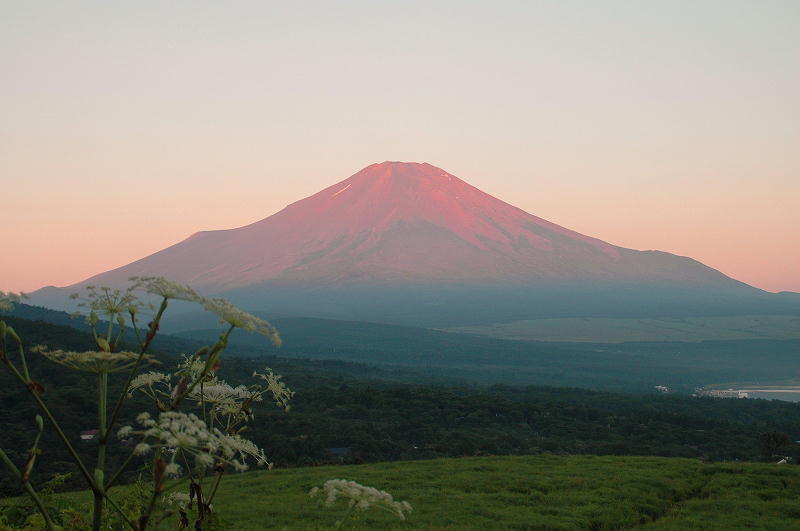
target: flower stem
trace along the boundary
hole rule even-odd
[[[106,494],[105,497],[111,507],[115,509],[125,521],[132,529],[136,530],[137,528],[136,524],[128,518],[128,517],[125,513],[119,506],[111,497]]]
[[[107,425],[107,429],[100,432],[100,437],[102,441],[107,441],[108,438],[127,396],[130,385],[138,370],[146,352],[157,332],[161,318],[168,305],[168,299],[164,298],[155,317],[152,322],[144,343],[141,345],[140,354],[128,375],[126,382],[121,391]]]
[[[23,488],[31,499],[32,499],[45,521],[46,527],[48,531],[52,531],[54,527],[53,523],[42,501],[28,480],[23,480],[20,472],[4,451],[0,448],[0,459],[10,470],[15,477],[21,481]]]
[[[114,485],[121,474],[125,471],[136,456],[135,452],[131,452],[130,454],[108,481],[105,484],[104,489],[106,492]]]
[[[185,396],[189,395],[205,378],[212,369],[219,358],[219,353],[226,348],[228,339],[235,327],[235,325],[230,325],[227,331],[220,338],[210,351],[206,363],[202,372],[185,391],[173,399],[170,409],[172,410],[176,409]]]
[[[105,471],[105,464],[107,441],[102,435],[106,433],[107,397],[108,373],[98,373],[98,414],[99,432],[101,436],[98,441],[98,455],[96,467],[96,477],[102,478]],[[93,519],[93,529],[96,531],[100,530],[104,508],[104,503],[105,497],[102,482],[99,486],[99,492],[95,492],[93,510],[94,514]],[[100,472],[98,476],[97,471]]]
[[[206,502],[210,505],[217,491],[224,473],[224,469],[217,472],[214,484],[210,493]]]

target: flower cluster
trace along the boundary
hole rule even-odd
[[[176,375],[185,377],[192,381],[197,380],[202,374],[204,372],[206,363],[197,356],[188,356],[182,355],[183,361],[177,364],[177,368]],[[207,379],[214,378],[213,369],[206,376]]]
[[[188,494],[180,492],[172,492],[165,496],[164,496],[163,500],[166,505],[176,505],[182,509],[186,509],[191,503],[191,498]]]
[[[198,468],[204,468],[219,463],[229,464],[237,471],[248,470],[247,460],[251,458],[259,465],[272,467],[267,461],[263,451],[250,441],[238,435],[228,435],[215,428],[209,428],[203,420],[199,419],[196,415],[173,411],[159,413],[158,419],[154,419],[146,412],[139,415],[136,421],[144,428],[138,432],[128,425],[118,431],[119,438],[126,438],[133,434],[143,436],[144,440],[133,449],[135,454],[142,455],[156,448],[166,448],[173,457],[166,469],[166,474],[177,474],[180,469],[175,461],[178,451],[193,456]]]
[[[59,364],[70,368],[87,372],[100,373],[114,373],[129,370],[134,366],[140,354],[125,351],[113,353],[101,351],[75,352],[59,350],[49,350],[43,346],[39,345],[31,349],[52,361]],[[159,363],[148,355],[142,355],[142,363]]]
[[[381,508],[393,513],[403,520],[414,508],[406,501],[395,501],[392,495],[386,492],[351,481],[340,479],[327,480],[321,489],[314,487],[309,494],[313,498],[324,492],[325,496],[324,505],[331,506],[340,498],[348,500],[348,506],[357,510],[363,511],[373,506]]]
[[[276,346],[281,346],[281,339],[277,330],[268,322],[253,315],[241,310],[226,300],[219,298],[208,298],[203,301],[204,309],[218,316],[221,321],[250,332],[257,333],[266,337]]]
[[[170,281],[162,277],[146,276],[134,276],[129,279],[133,284],[132,289],[142,289],[148,293],[159,296],[166,299],[173,299],[199,303],[203,304],[204,298],[189,286]]]
[[[277,330],[268,322],[238,308],[225,299],[204,297],[189,286],[177,283],[161,277],[143,276],[139,277],[131,277],[130,280],[133,284],[131,289],[142,289],[148,293],[168,299],[182,300],[201,304],[205,310],[218,316],[221,321],[250,332],[257,333],[269,338],[271,342],[277,346],[281,345],[281,340]]]
[[[82,297],[77,293],[73,293],[69,298],[82,301],[76,306],[84,308],[88,308],[92,313],[91,318],[95,320],[92,324],[96,324],[96,318],[93,314],[96,312],[102,315],[106,315],[110,318],[131,311],[135,312],[140,302],[132,292],[133,286],[125,290],[115,289],[105,286],[98,287],[90,285],[85,287],[86,292],[86,296]]]
[[[242,401],[246,400],[253,401],[261,401],[260,393],[251,391],[246,387],[242,385],[233,387],[222,380],[215,380],[205,383],[195,388],[188,396],[191,399],[217,405],[228,405],[237,404]]]
[[[278,406],[283,408],[287,411],[289,411],[290,407],[288,403],[295,393],[287,388],[284,382],[281,381],[282,376],[274,374],[268,366],[265,370],[265,374],[261,374],[254,371],[253,376],[261,379],[267,382],[267,388],[272,394]]]
[[[13,303],[16,303],[20,301],[20,299],[26,296],[23,294],[6,293],[0,290],[0,311],[9,311],[13,309]]]
[[[160,385],[166,385],[167,391],[170,391],[170,376],[164,373],[152,371],[147,373],[143,373],[136,376],[131,382],[128,389],[128,395],[132,396],[135,391],[142,388],[147,388],[149,396],[153,396],[153,386]]]

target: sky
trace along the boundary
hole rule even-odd
[[[68,285],[158,251],[201,230],[231,228],[257,221],[374,163],[389,160],[429,162],[526,211],[582,233],[633,249],[657,249],[695,258],[735,278],[770,291],[800,290],[800,3],[794,0],[550,1],[317,1],[25,2],[0,0],[0,276],[0,290],[31,291],[46,285]]]

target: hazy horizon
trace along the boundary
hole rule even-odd
[[[572,2],[417,2],[394,4],[362,2],[288,4],[263,2],[112,5],[100,2],[3,3],[0,9],[0,65],[3,69],[0,184],[5,199],[0,219],[7,258],[0,262],[0,290],[31,291],[46,285],[68,285],[151,254],[200,231],[238,227],[255,222],[376,162],[387,160],[428,162],[525,211],[581,233],[632,249],[655,249],[691,257],[759,289],[800,291],[800,213],[800,44],[794,28],[800,9],[797,2]]]

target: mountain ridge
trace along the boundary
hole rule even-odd
[[[297,202],[262,220],[238,228],[197,232],[181,242],[122,267],[95,276],[82,283],[109,280],[116,284],[134,275],[160,275],[214,291],[221,291],[268,282],[290,285],[360,282],[515,282],[533,280],[657,280],[661,281],[739,283],[723,274],[692,259],[658,251],[638,251],[622,248],[552,223],[495,198],[447,172],[427,163],[386,162],[368,166],[350,177]]]
[[[713,315],[800,312],[800,297],[774,295],[745,284],[695,260],[660,251],[639,251],[620,247],[547,221],[488,194],[432,164],[388,161],[367,166],[355,174],[254,223],[231,229],[198,232],[181,242],[119,268],[95,276],[67,288],[46,288],[32,294],[40,304],[64,308],[64,293],[89,284],[124,286],[130,276],[155,275],[190,284],[206,294],[226,296],[254,311],[424,326],[453,326],[546,317]]]

